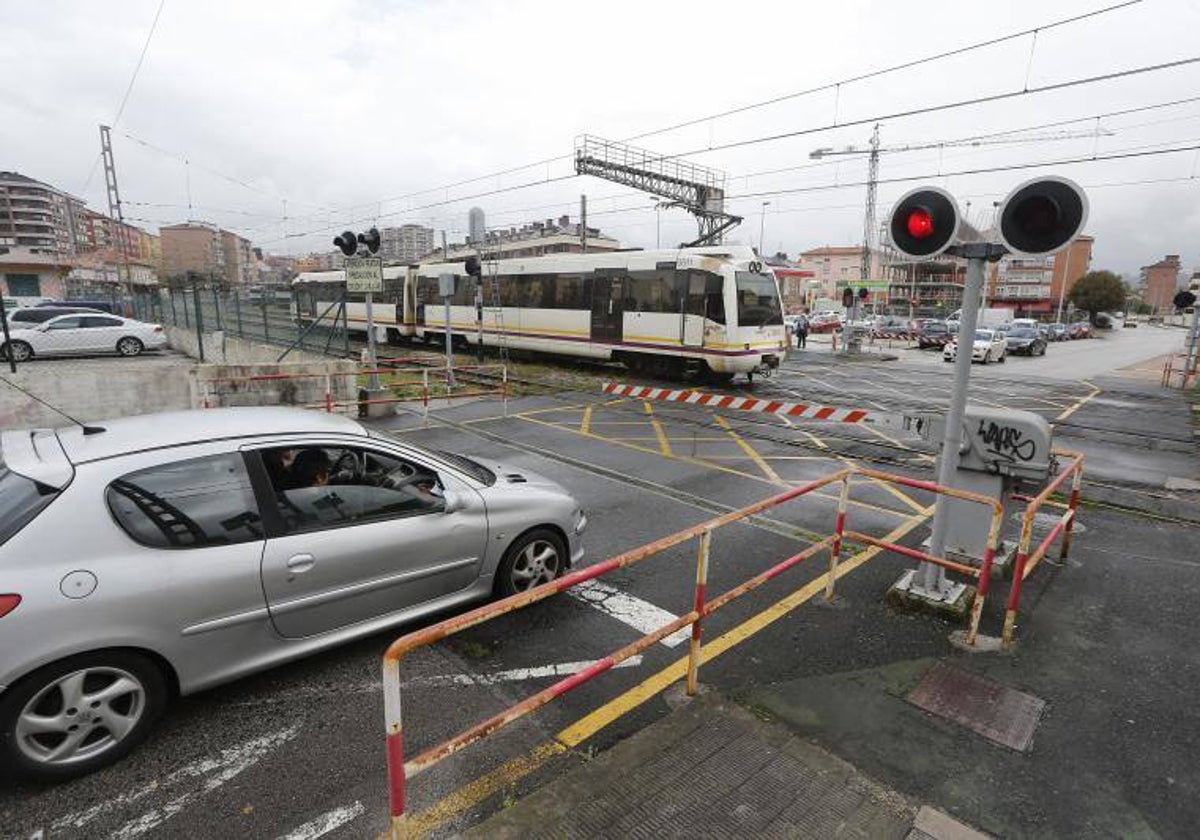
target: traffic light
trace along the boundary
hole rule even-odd
[[[931,258],[941,253],[956,242],[961,217],[956,202],[950,194],[938,187],[920,187],[907,193],[899,199],[893,207],[889,218],[889,231],[892,244],[904,257],[915,260]]]
[[[373,227],[365,233],[360,233],[357,238],[357,241],[365,245],[370,253],[374,254],[378,252],[380,248],[380,234],[377,228]]]
[[[1181,290],[1175,294],[1173,301],[1175,308],[1179,310],[1184,310],[1194,305],[1197,299],[1197,295],[1189,290]]]
[[[1055,176],[1032,179],[1015,188],[1003,202],[998,214],[1000,240],[1010,253],[1025,256],[1049,255],[1063,248],[1082,230],[1088,215],[1088,202],[1081,188],[1071,180]]]
[[[869,296],[869,290],[864,287],[860,287],[857,294],[860,301],[865,301]]]
[[[854,294],[852,289],[848,286],[843,290],[842,299],[842,306],[848,309],[852,307],[854,302]]]
[[[339,236],[333,239],[333,244],[336,246],[347,256],[352,256],[357,252],[358,244],[358,239],[352,231],[346,230]]]
[[[465,261],[465,270],[468,276],[479,278],[482,276],[482,271],[480,261],[478,257],[474,255],[469,255]]]

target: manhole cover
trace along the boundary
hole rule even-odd
[[[994,742],[1018,751],[1028,751],[1032,744],[1032,738],[1045,706],[1042,699],[940,662],[929,671],[919,684],[908,694],[907,700],[918,707],[963,726]]]

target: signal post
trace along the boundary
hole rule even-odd
[[[1074,183],[1063,178],[1051,177],[1030,180],[1013,190],[1001,205],[998,215],[999,242],[961,241],[961,215],[953,196],[938,187],[919,187],[904,195],[890,211],[889,231],[894,247],[908,260],[932,259],[945,252],[968,260],[951,396],[946,412],[937,481],[943,486],[959,486],[960,453],[966,443],[964,423],[977,320],[982,297],[986,264],[1010,253],[1025,256],[1045,256],[1064,248],[1083,228],[1089,210],[1084,192]],[[973,595],[965,585],[947,580],[943,567],[925,562],[904,574],[889,594],[911,604],[963,616],[969,608]],[[947,538],[953,526],[946,497],[938,496],[928,553],[937,557],[946,556]]]

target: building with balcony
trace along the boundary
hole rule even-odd
[[[249,240],[211,224],[202,222],[188,222],[183,224],[164,226],[160,230],[163,273],[167,278],[174,279],[194,275],[206,281],[230,285],[248,286],[255,282],[254,259]]]
[[[1154,314],[1168,314],[1174,311],[1173,299],[1180,287],[1181,264],[1179,255],[1168,254],[1161,260],[1153,264],[1142,267],[1140,278],[1143,299]]]
[[[1037,317],[1057,313],[1060,301],[1066,309],[1066,298],[1077,281],[1090,270],[1094,240],[1091,236],[1082,235],[1077,237],[1063,250],[1047,257],[1006,256],[993,266],[988,278],[988,285],[985,297],[989,306],[1013,309],[1018,317]]]
[[[386,263],[406,265],[414,263],[435,250],[434,230],[417,224],[405,224],[398,227],[388,227],[380,230],[381,244],[379,255]]]
[[[86,249],[86,239],[80,223],[84,210],[84,201],[51,186],[16,172],[0,170],[0,247],[29,249],[30,253],[62,258],[67,260],[79,251]]]
[[[819,288],[819,296],[827,298],[839,298],[838,285],[840,282],[843,288],[847,282],[858,283],[862,277],[863,250],[861,246],[826,246],[802,252],[799,256],[799,268],[812,272],[813,277]]]
[[[467,256],[481,252],[488,259],[507,259],[563,253],[581,253],[583,249],[583,231],[580,224],[571,222],[569,216],[563,215],[557,220],[549,219],[503,230],[486,231],[484,244],[477,248],[475,243],[450,243],[447,256],[439,248],[430,256],[434,259],[445,259],[452,262],[464,260]],[[602,233],[599,229],[588,227],[586,231],[586,246],[589,253],[621,250],[619,241]]]

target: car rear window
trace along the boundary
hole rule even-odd
[[[125,475],[109,484],[106,496],[110,511],[122,528],[137,542],[155,548],[197,548],[239,543],[263,539],[260,516],[241,454],[230,453],[169,463]]]
[[[59,491],[54,488],[41,484],[8,469],[0,457],[0,546],[23,528],[58,495]]]

